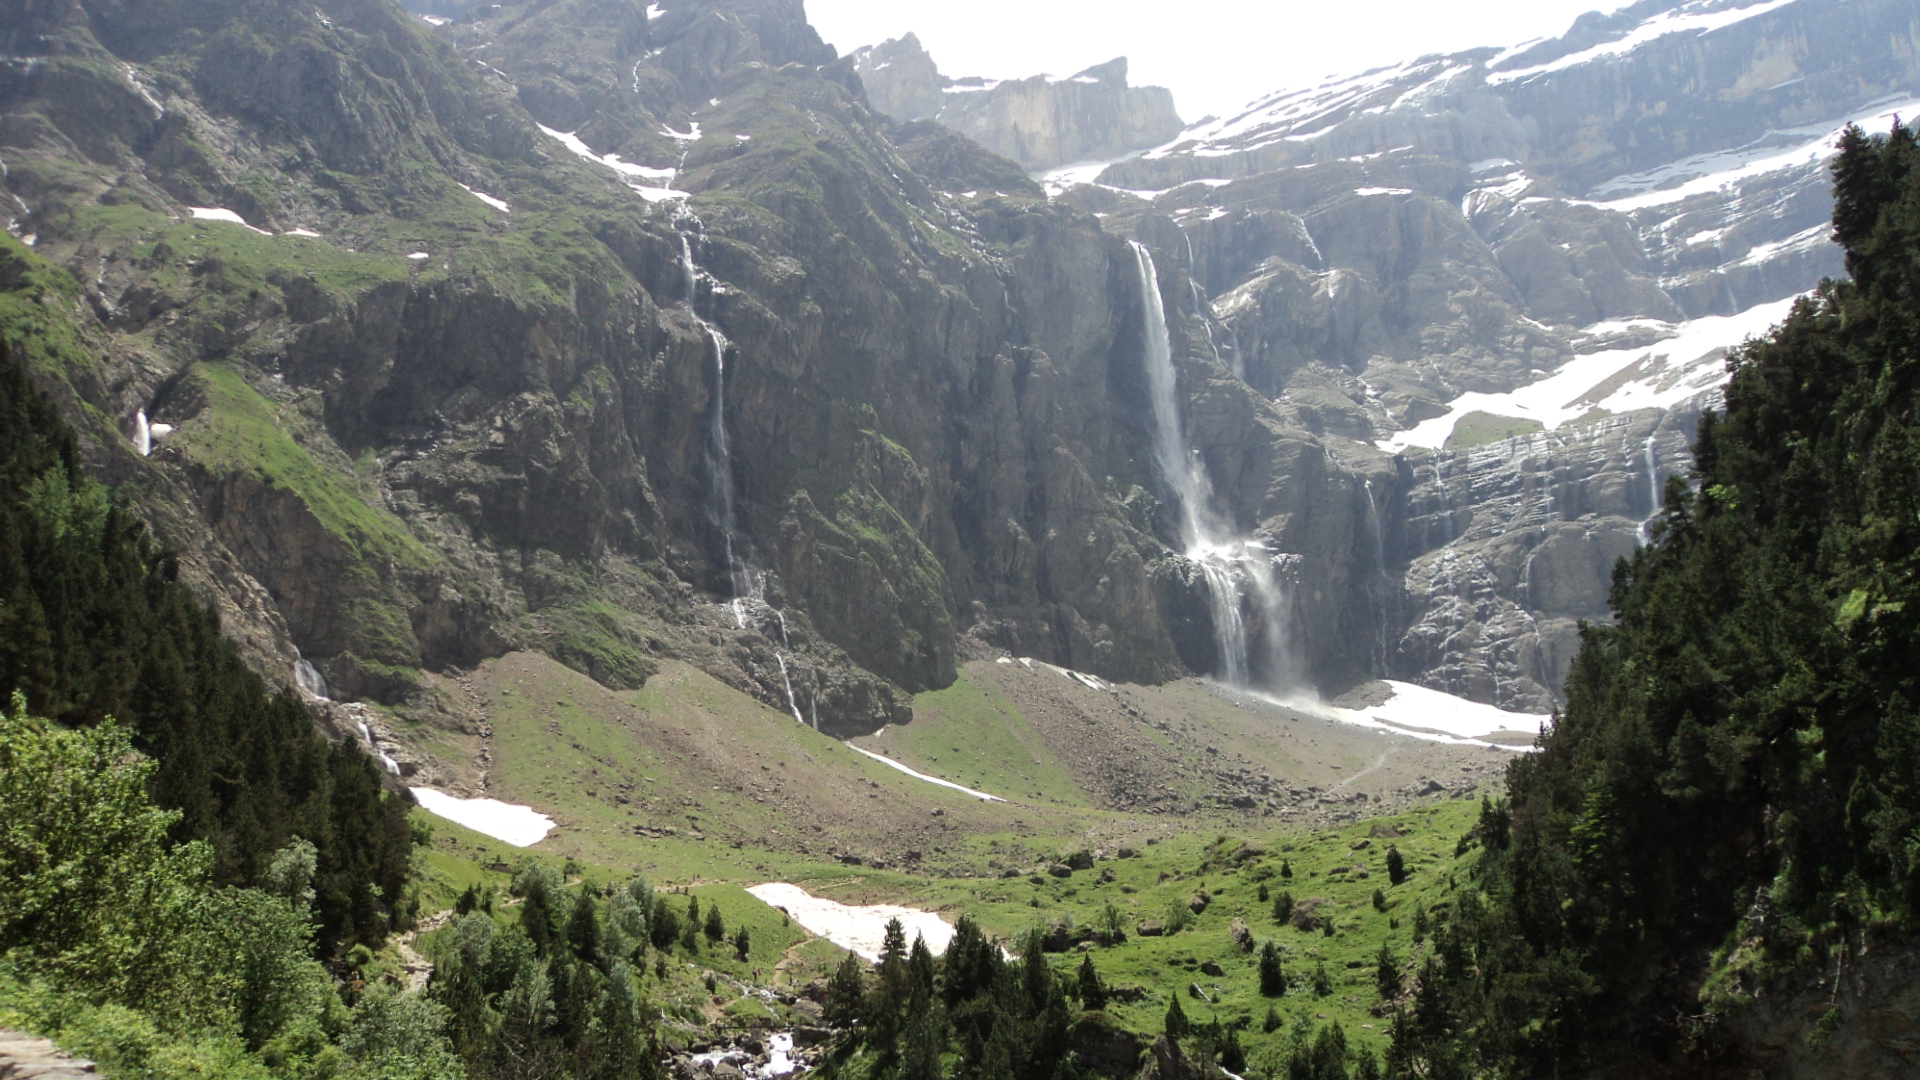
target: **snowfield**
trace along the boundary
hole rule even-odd
[[[879,960],[887,922],[897,917],[902,923],[909,946],[916,936],[924,938],[929,950],[936,956],[944,953],[954,934],[954,928],[932,912],[890,905],[852,906],[813,896],[798,886],[787,883],[768,883],[749,888],[748,892],[768,905],[781,909],[805,929],[871,961]]]
[[[1468,742],[1521,750],[1510,741],[1492,742],[1488,737],[1503,735],[1538,736],[1550,716],[1510,712],[1417,685],[1388,680],[1394,694],[1382,704],[1355,710],[1326,706],[1311,709],[1340,722],[1423,737],[1442,742]]]
[[[1376,443],[1384,452],[1395,453],[1414,447],[1443,448],[1461,418],[1472,412],[1537,421],[1550,432],[1595,410],[1618,414],[1640,409],[1667,409],[1721,386],[1728,376],[1722,359],[1727,351],[1764,332],[1788,316],[1798,296],[1755,306],[1738,315],[1704,318],[1674,325],[1643,319],[1644,325],[1666,329],[1672,336],[1651,346],[1601,351],[1579,356],[1540,380],[1506,393],[1469,392],[1452,400],[1446,413]],[[1586,329],[1590,335],[1625,328],[1624,324],[1600,324]]]
[[[529,847],[539,842],[556,826],[553,820],[525,806],[507,804],[490,798],[462,799],[430,788],[415,787],[410,789],[422,808],[435,815],[516,847]]]

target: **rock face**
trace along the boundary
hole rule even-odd
[[[845,734],[908,718],[908,693],[951,682],[958,657],[999,648],[1116,678],[1153,681],[1181,673],[1210,631],[1168,617],[1194,590],[1176,582],[1143,420],[1143,303],[1130,250],[1088,215],[1052,203],[1013,166],[935,124],[898,125],[866,108],[859,82],[784,0],[637,5],[581,0],[488,6],[436,25],[373,0],[329,0],[312,9],[226,4],[163,10],[98,1],[52,9],[0,3],[10,61],[0,71],[8,192],[24,206],[11,231],[81,278],[79,316],[102,347],[100,363],[42,372],[89,434],[92,461],[128,489],[269,673],[285,680],[304,657],[342,700],[376,699],[413,718],[455,722],[433,676],[512,649],[538,649],[615,688],[640,686],[663,658],[686,659],[807,723]],[[1325,460],[1317,440],[1196,347],[1205,338],[1189,283],[1171,272],[1160,283],[1177,322],[1179,377],[1220,429],[1215,450],[1245,464]],[[148,458],[128,437],[136,410],[178,429]],[[1324,470],[1274,480],[1283,486],[1344,483]],[[33,260],[9,238],[9,267]]]
[[[1344,576],[1351,593],[1318,587],[1302,601],[1367,610],[1375,628],[1366,653],[1370,669],[1518,709],[1543,711],[1554,704],[1578,619],[1603,618],[1611,562],[1634,549],[1650,511],[1649,452],[1656,484],[1685,472],[1693,421],[1719,381],[1726,351],[1785,313],[1784,300],[1843,270],[1828,234],[1827,157],[1848,121],[1881,130],[1920,104],[1920,22],[1898,1],[1649,0],[1611,16],[1585,15],[1565,38],[1520,48],[1444,55],[1263,99],[1235,118],[1200,123],[1169,145],[1110,167],[1092,184],[1060,189],[1064,201],[1107,215],[1106,224],[1178,255],[1220,323],[1215,344],[1234,372],[1323,440],[1344,469],[1365,477],[1360,573]],[[1320,549],[1307,549],[1303,573],[1317,587]],[[1324,682],[1336,672],[1323,656],[1315,669]],[[1129,192],[1166,191],[1148,204]]]
[[[1129,87],[1126,58],[1119,58],[1064,79],[1043,76],[1007,81],[945,78],[915,36],[910,35],[853,52],[852,59],[870,101],[880,112],[900,120],[933,120],[1034,172],[1071,163],[1112,159],[1168,141],[1183,130],[1170,91],[1157,87]]]
[[[498,5],[322,0],[317,6],[0,3],[0,144],[11,216],[0,287],[29,289],[35,258],[52,259],[78,284],[34,296],[79,318],[99,357],[40,370],[89,439],[88,458],[147,514],[259,665],[284,680],[304,657],[342,700],[375,699],[407,719],[463,724],[440,675],[516,649],[541,651],[614,689],[638,688],[668,658],[690,662],[805,723],[846,735],[910,717],[909,694],[950,681],[959,660],[1004,651],[1115,679],[1150,681],[1223,666],[1204,568],[1181,553],[1181,525],[1156,456],[1139,239],[1156,264],[1179,415],[1223,526],[1286,557],[1281,599],[1248,616],[1250,633],[1287,644],[1284,667],[1328,692],[1389,675],[1532,711],[1552,705],[1577,620],[1603,617],[1611,563],[1636,543],[1659,483],[1686,472],[1685,441],[1728,347],[1776,302],[1839,268],[1823,231],[1822,143],[1842,119],[1890,113],[1913,78],[1920,33],[1893,0],[1652,4],[1517,55],[1482,49],[1279,96],[1052,199],[1021,170],[1168,142],[1171,101],[1125,85],[1123,67],[980,88],[945,80],[911,40],[836,59],[791,0],[526,0]],[[136,411],[177,429],[145,458],[130,443]],[[1121,189],[1172,188],[1151,204]]]

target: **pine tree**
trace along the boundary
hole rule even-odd
[[[1262,996],[1274,998],[1283,996],[1286,991],[1286,979],[1277,947],[1269,940],[1263,946],[1260,952],[1258,962],[1259,991]]]
[[[863,966],[856,955],[849,951],[837,967],[828,984],[825,1018],[829,1025],[844,1030],[851,1030],[860,1023],[866,994],[863,973]]]
[[[1382,1001],[1391,1001],[1399,996],[1401,989],[1401,979],[1398,961],[1387,944],[1383,942],[1376,957],[1376,987]]]
[[[1097,1011],[1106,1008],[1108,997],[1107,991],[1093,963],[1091,955],[1084,955],[1076,975],[1077,994],[1084,1009]]]
[[[704,927],[704,934],[710,944],[717,945],[725,939],[726,935],[723,919],[717,905],[709,905],[706,913]]]
[[[1275,923],[1279,925],[1287,925],[1291,920],[1294,908],[1294,899],[1290,891],[1282,891],[1275,896],[1273,901],[1272,912]]]
[[[1385,864],[1391,886],[1398,886],[1405,882],[1408,876],[1404,858],[1395,845],[1390,844],[1385,855]]]
[[[1165,1014],[1163,1026],[1164,1033],[1169,1040],[1177,1043],[1191,1033],[1191,1025],[1181,1005],[1177,994],[1169,994],[1169,1004]]]

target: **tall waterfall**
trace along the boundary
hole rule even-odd
[[[789,710],[797,723],[808,723],[798,704],[789,665],[791,646],[785,615],[766,600],[767,572],[754,569],[743,556],[736,535],[731,449],[726,424],[726,360],[731,344],[723,332],[700,312],[699,286],[702,273],[695,259],[692,234],[704,231],[701,221],[690,211],[682,209],[677,219],[681,248],[681,261],[687,309],[708,339],[713,367],[713,393],[707,433],[706,462],[711,482],[709,515],[721,535],[729,589],[729,608],[736,627],[743,630],[750,626],[750,616],[759,617],[763,611],[777,621],[779,648],[774,651]],[[812,727],[818,728],[816,699]]]
[[[143,408],[136,413],[134,442],[137,452],[143,457],[150,456],[152,449],[152,438],[151,427],[146,413]]]
[[[1650,494],[1650,507],[1649,514],[1638,527],[1638,540],[1643,545],[1650,543],[1652,520],[1659,515],[1661,504],[1661,493],[1659,484],[1657,450],[1658,426],[1648,436],[1644,445],[1644,459],[1646,475]]]
[[[1146,373],[1151,402],[1156,466],[1177,505],[1182,551],[1206,581],[1221,678],[1230,685],[1288,689],[1297,681],[1290,630],[1289,598],[1280,574],[1281,556],[1254,537],[1237,535],[1213,513],[1212,488],[1202,460],[1188,443],[1180,413],[1177,381],[1166,314],[1153,258],[1143,245],[1132,243],[1144,309]]]
[[[681,261],[688,311],[707,337],[713,365],[713,390],[706,449],[706,462],[711,481],[710,514],[722,537],[723,551],[737,626],[744,629],[746,624],[744,611],[737,602],[745,592],[745,576],[736,549],[733,507],[734,497],[730,447],[725,422],[726,355],[731,343],[717,326],[701,314],[699,302],[699,270],[696,264],[690,234],[684,229],[680,231]],[[696,229],[700,228],[699,219],[689,214],[683,218]]]

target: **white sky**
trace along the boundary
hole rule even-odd
[[[1351,74],[1431,53],[1560,36],[1582,11],[1623,7],[1621,0],[1196,0],[1148,2],[1141,0],[804,0],[812,24],[843,53],[914,31],[947,76],[1025,77],[1043,72],[1064,76],[1124,54],[1130,60],[1130,83],[1171,87],[1182,117],[1190,123],[1208,114],[1225,114],[1272,90],[1316,84],[1326,75]]]

